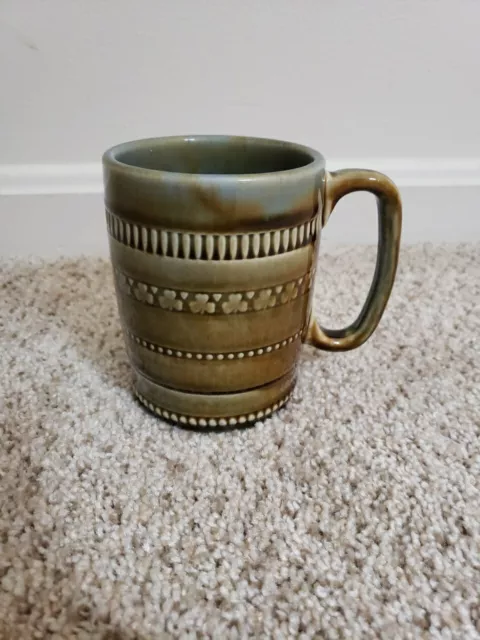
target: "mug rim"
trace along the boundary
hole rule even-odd
[[[150,179],[180,182],[204,181],[227,182],[231,181],[258,182],[279,178],[283,180],[296,179],[301,174],[317,173],[321,169],[325,169],[325,160],[322,154],[311,147],[293,142],[274,138],[251,136],[212,134],[193,134],[142,138],[124,142],[113,146],[106,150],[101,158],[104,169],[114,170],[134,176]],[[158,148],[164,146],[194,142],[207,143],[212,142],[229,142],[227,141],[252,143],[262,145],[271,145],[272,150],[281,148],[310,156],[311,161],[306,164],[288,169],[262,172],[242,173],[200,173],[179,172],[145,167],[121,161],[118,156],[127,152],[150,149],[154,146]]]

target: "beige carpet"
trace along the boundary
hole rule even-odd
[[[99,260],[4,262],[1,272],[0,329],[1,366],[0,379],[0,638],[5,639],[50,639],[269,638],[480,638],[480,246],[404,248],[397,284],[388,310],[374,338],[356,352],[334,355],[304,347],[297,390],[290,404],[276,416],[250,430],[208,434],[178,430],[147,414],[130,394],[130,377],[117,317],[109,265]],[[356,247],[322,256],[316,298],[324,325],[350,320],[361,301],[371,275],[374,250]]]

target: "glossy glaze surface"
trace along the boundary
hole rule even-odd
[[[322,155],[307,147],[269,139],[219,136],[188,136],[142,140],[120,145],[104,153],[105,205],[118,304],[138,397],[150,410],[173,422],[197,427],[238,426],[262,419],[284,404],[294,385],[297,356],[304,338],[325,349],[348,349],[359,345],[371,334],[379,320],[392,286],[398,252],[401,212],[396,188],[383,175],[353,170],[329,175]],[[348,192],[360,189],[372,190],[379,198],[380,226],[379,260],[371,294],[358,323],[342,332],[325,331],[309,318],[321,230],[337,200]]]

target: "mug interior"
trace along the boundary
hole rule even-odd
[[[138,144],[121,145],[114,150],[114,159],[122,164],[142,169],[188,174],[221,175],[236,175],[268,173],[286,171],[307,166],[315,161],[314,155],[306,148],[286,142],[266,139],[222,136],[200,137],[169,138],[145,140]]]

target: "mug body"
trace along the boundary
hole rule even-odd
[[[286,402],[294,385],[297,356],[308,325],[322,218],[325,171],[324,157],[308,147],[275,140],[229,136],[192,136],[149,139],[120,144],[106,152],[103,157],[106,215],[118,306],[138,398],[151,410],[169,421],[200,427],[222,427],[252,423],[271,414]]]

